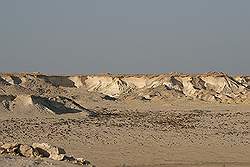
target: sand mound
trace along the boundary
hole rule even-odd
[[[11,112],[20,113],[25,114],[23,113],[34,114],[36,113],[41,114],[46,114],[50,113],[57,114],[78,113],[80,113],[86,115],[93,114],[93,111],[88,110],[72,100],[68,98],[59,96],[57,97],[50,98],[32,95],[21,95],[17,96],[9,95],[0,95],[0,97],[1,107]]]
[[[82,112],[86,113],[86,115],[91,113],[91,111],[83,107],[77,103],[70,99],[65,97],[60,96],[51,98],[42,97],[38,96],[31,96],[32,102],[33,104],[38,105],[43,108],[45,108],[52,112],[53,113],[58,114],[73,113],[77,113]]]

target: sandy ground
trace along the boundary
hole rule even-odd
[[[250,113],[248,105],[210,104],[196,103],[187,104],[173,105],[167,111],[166,107],[161,110],[156,111],[131,111],[132,106],[127,105],[127,110],[120,110],[116,108],[119,104],[113,105],[109,111],[107,108],[99,108],[98,115],[86,117],[74,114],[56,115],[48,117],[37,117],[35,116],[12,118],[0,117],[0,141],[7,142],[18,142],[31,144],[33,142],[47,142],[65,148],[70,154],[81,157],[85,157],[98,167],[115,166],[187,166],[250,166],[250,131],[249,127]],[[154,104],[146,101],[141,108],[149,108],[153,109]],[[187,110],[182,110],[185,105]],[[188,106],[192,106],[192,111]]]
[[[7,156],[1,156],[0,159],[0,167],[79,167],[79,165],[75,165],[70,163],[67,163],[59,161],[55,161],[48,159],[41,159],[39,158],[33,159],[21,157]]]

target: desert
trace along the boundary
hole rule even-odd
[[[250,0],[0,0],[0,167],[171,167],[250,167],[250,20]]]
[[[231,75],[221,72],[209,72],[198,74],[172,73],[154,74],[113,74],[69,75],[51,75],[39,73],[0,73],[0,166],[28,166],[33,167],[58,166],[80,166],[115,167],[195,167],[245,167],[250,166],[250,131],[249,127],[250,113],[250,75]],[[56,155],[50,151],[48,157],[41,153],[36,154],[38,146],[44,148],[57,150]],[[60,147],[68,153],[63,152],[59,154]],[[32,153],[27,154],[27,150],[33,150]],[[24,154],[21,148],[27,148]]]

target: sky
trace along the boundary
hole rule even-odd
[[[191,72],[197,73],[211,71],[222,71],[228,73],[250,73],[250,0],[244,0],[0,0],[0,72],[39,72],[58,74],[65,73],[69,74],[78,73],[154,73],[177,72]]]

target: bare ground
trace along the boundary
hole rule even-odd
[[[142,112],[120,111],[115,110],[113,111],[105,110],[94,116],[86,117],[76,117],[71,115],[57,116],[46,118],[35,117],[23,118],[11,118],[7,119],[1,118],[0,123],[0,141],[29,143],[36,142],[46,142],[60,146],[66,149],[71,154],[81,157],[86,157],[97,166],[182,166],[250,166],[250,161],[249,157],[250,153],[250,131],[249,129],[250,111],[222,111],[200,110],[196,110],[184,111],[178,110]]]

